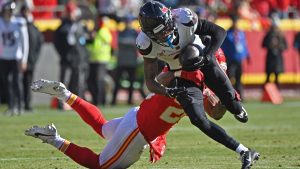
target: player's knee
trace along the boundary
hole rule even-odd
[[[210,121],[206,118],[208,117],[202,116],[197,116],[193,117],[190,117],[190,121],[193,125],[197,127],[201,130],[204,131],[209,130],[211,126],[210,125]]]
[[[234,99],[234,100],[231,101],[227,103],[224,103],[225,107],[226,105],[227,110],[231,112],[233,114],[240,114],[242,111],[242,106],[240,101]]]

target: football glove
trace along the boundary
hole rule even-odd
[[[180,95],[186,95],[187,93],[187,91],[185,87],[175,87],[173,88],[166,88],[166,92],[169,97],[174,98],[175,98]]]
[[[195,57],[191,59],[187,62],[186,63],[182,63],[182,70],[189,71],[194,71],[201,68],[202,67],[209,62],[210,56],[211,55],[204,55],[206,56],[201,56]]]

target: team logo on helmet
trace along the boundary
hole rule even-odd
[[[164,13],[168,12],[169,9],[166,7],[161,8],[159,9]]]

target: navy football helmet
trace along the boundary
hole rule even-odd
[[[170,45],[172,45],[170,41],[174,35],[175,25],[174,18],[173,20],[171,10],[161,3],[156,1],[149,1],[144,4],[140,9],[139,16],[139,22],[142,30],[149,38],[158,43],[167,43]]]

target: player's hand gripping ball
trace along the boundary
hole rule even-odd
[[[227,109],[226,108],[221,102],[217,96],[209,89],[208,88],[204,90],[204,97],[203,101],[204,103],[204,108],[207,114],[211,117],[216,120],[220,120],[224,115]]]
[[[195,44],[188,44],[181,52],[179,58],[180,63],[182,66],[182,70],[189,71],[193,71],[198,69],[202,67],[205,63],[205,59],[203,56],[203,51],[201,47]]]

